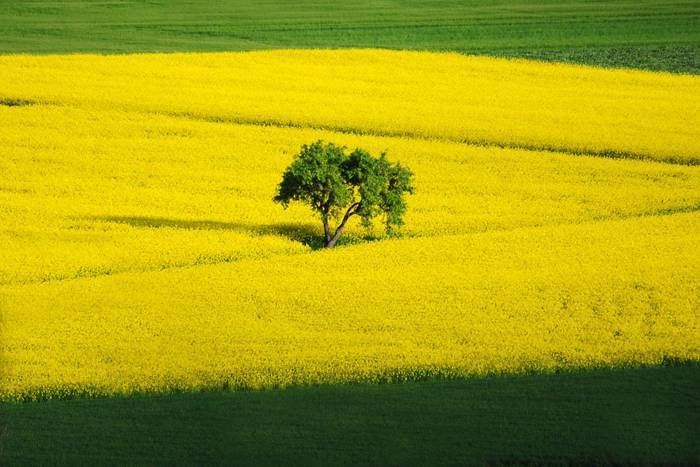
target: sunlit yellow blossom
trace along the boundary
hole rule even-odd
[[[627,70],[606,70],[581,66],[419,52],[375,50],[286,50],[238,53],[157,54],[106,56],[0,56],[0,97],[109,108],[135,109],[160,113],[177,113],[202,118],[322,127],[379,134],[396,134],[534,148],[555,148],[572,151],[614,153],[627,157],[644,157],[699,163],[700,159],[700,77]]]
[[[0,399],[59,397],[74,393],[103,394],[215,386],[264,387],[293,384],[463,375],[660,362],[668,358],[700,360],[700,248],[700,167],[692,166],[698,159],[698,78],[439,54],[377,51],[277,51],[260,53],[99,56],[0,57]],[[312,249],[322,225],[309,209],[295,204],[286,211],[271,201],[281,174],[301,145],[319,139],[387,154],[415,172],[415,187],[399,238],[383,238],[380,228],[367,233],[355,222],[348,230],[349,244],[326,252]],[[602,151],[617,158],[591,156]]]
[[[511,229],[518,227],[581,222],[590,220],[694,209],[700,205],[700,170],[696,167],[471,146],[406,138],[355,136],[312,130],[209,123],[129,112],[39,106],[0,108],[0,145],[1,157],[0,194],[3,228],[0,232],[0,285],[230,261],[310,250],[302,241],[320,233],[320,223],[306,207],[294,206],[287,212],[271,201],[282,172],[302,143],[322,138],[351,146],[363,146],[375,152],[388,150],[391,159],[401,161],[415,172],[417,195],[410,197],[404,236],[425,236]],[[351,233],[363,235],[362,228],[353,223]]]
[[[514,231],[387,241],[292,256],[155,272],[135,273],[0,288],[3,311],[4,373],[0,388],[4,397],[56,397],[76,390],[94,394],[211,386],[256,387],[325,382],[412,378],[430,375],[478,375],[483,373],[661,362],[664,358],[699,359],[700,257],[697,247],[700,213],[691,213],[574,225],[519,229]]]

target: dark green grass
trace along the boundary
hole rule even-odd
[[[700,71],[700,3],[696,0],[625,0],[607,1],[573,0],[566,2],[558,0],[320,0],[234,0],[213,2],[208,0],[128,1],[25,1],[0,1],[0,53],[55,53],[78,52],[118,53],[150,51],[199,51],[248,50],[287,47],[380,47],[396,49],[448,50],[469,53],[522,57],[610,66],[620,66],[695,73]]]
[[[262,391],[192,393],[116,398],[63,400],[0,405],[3,421],[0,464],[44,463],[78,465],[110,464],[121,465],[191,464],[334,465],[342,464],[413,465],[540,463],[700,463],[700,367],[690,364],[670,367],[598,371],[548,375],[370,385],[337,385]]]

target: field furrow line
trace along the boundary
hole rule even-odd
[[[310,249],[305,251],[285,252],[272,253],[264,257],[252,258],[243,256],[238,258],[200,257],[196,261],[164,264],[157,267],[143,268],[126,268],[122,270],[106,271],[84,271],[74,274],[67,274],[63,276],[39,277],[34,279],[17,281],[0,281],[0,288],[5,286],[9,287],[63,282],[135,273],[147,273],[171,270],[182,270],[205,266],[225,264],[232,264],[240,262],[266,262],[276,258],[284,258],[293,256],[314,254],[319,249]],[[557,222],[502,228],[494,228],[486,230],[476,230],[471,232],[436,234],[411,234],[398,237],[396,239],[422,239],[429,238],[438,240],[443,239],[463,237],[474,235],[488,235],[556,227],[587,225],[627,220],[638,218],[670,216],[700,212],[700,204],[694,205],[610,216],[601,216],[575,222]],[[214,222],[201,221],[202,229],[206,230],[208,225],[214,229],[218,228]],[[364,243],[355,243],[341,247],[342,249],[355,247]],[[150,228],[145,225],[141,228]]]

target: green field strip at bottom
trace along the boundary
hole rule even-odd
[[[496,376],[483,378],[382,384],[358,384],[300,387],[278,390],[229,392],[222,391],[0,404],[0,463],[4,465],[45,464],[72,465],[232,465],[489,465],[535,463],[576,464],[606,464],[651,463],[696,464],[700,457],[700,367],[696,361],[665,366],[521,376]]]

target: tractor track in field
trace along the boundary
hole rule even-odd
[[[299,129],[308,129],[354,135],[393,138],[407,138],[428,141],[447,142],[479,147],[553,153],[574,156],[598,157],[611,159],[640,161],[689,166],[700,166],[700,155],[688,157],[675,156],[659,159],[650,154],[627,151],[620,151],[609,149],[602,150],[580,149],[547,145],[536,145],[476,139],[430,135],[403,131],[377,130],[321,124],[270,119],[260,119],[241,117],[228,117],[210,116],[185,112],[154,111],[147,113],[212,123]]]
[[[687,166],[700,166],[700,154],[686,157],[676,155],[662,158],[655,157],[651,154],[631,151],[622,151],[611,149],[594,150],[542,144],[533,145],[508,141],[497,141],[475,138],[440,136],[397,130],[378,130],[318,123],[276,119],[254,118],[239,116],[221,116],[175,111],[141,109],[135,106],[120,105],[119,110],[123,111],[217,124],[296,129],[307,129],[352,135],[388,138],[406,138],[419,140],[460,144],[477,147],[552,153],[570,156],[596,157],[619,160],[628,160]],[[5,96],[0,98],[0,105],[5,107],[46,106],[80,108],[82,102],[64,102],[40,99],[29,99]]]
[[[313,253],[320,250],[311,248],[306,251],[273,253],[267,256],[255,258],[245,257],[233,258],[209,257],[203,256],[194,261],[169,264],[143,269],[129,269],[110,271],[85,271],[74,274],[66,274],[65,277],[57,276],[18,281],[0,281],[0,287],[44,284],[67,281],[120,275],[130,273],[148,273],[178,269],[187,269],[202,266],[222,264],[231,264],[244,261],[267,261],[276,257],[286,257]],[[406,240],[410,239],[455,237],[496,233],[512,232],[529,229],[535,230],[547,227],[571,226],[609,222],[621,221],[638,218],[670,216],[700,212],[700,204],[618,215],[604,216],[597,216],[577,222],[544,223],[535,225],[529,225],[507,228],[498,228],[459,233],[449,233],[441,235],[407,235],[400,238]],[[116,218],[110,221],[106,218],[90,217],[85,219],[121,223]],[[201,221],[202,229],[206,230],[206,226],[210,224],[217,228],[213,222]],[[340,247],[345,248],[367,244],[366,242],[361,242]],[[144,224],[134,228],[160,228],[157,226],[151,226]]]

